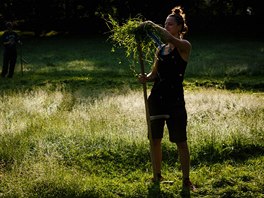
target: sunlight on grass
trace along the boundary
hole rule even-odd
[[[215,135],[214,139],[226,141],[229,136],[236,135],[242,136],[249,139],[254,138],[255,134],[251,132],[254,127],[258,131],[263,131],[263,124],[262,120],[264,119],[264,98],[260,95],[238,93],[234,93],[226,91],[206,90],[200,92],[187,92],[186,96],[187,110],[189,113],[189,124],[192,137],[191,139],[199,137],[203,139],[206,138],[205,134]],[[256,121],[256,116],[258,118]]]
[[[142,93],[131,91],[125,94],[117,95],[106,95],[102,94],[95,98],[79,98],[77,93],[74,98],[60,91],[48,92],[41,90],[26,93],[8,97],[8,101],[4,95],[2,99],[1,126],[1,133],[13,132],[13,133],[25,130],[32,122],[37,123],[39,118],[46,118],[53,115],[52,120],[44,121],[45,127],[41,130],[52,130],[61,131],[65,134],[80,133],[84,133],[94,138],[102,135],[106,138],[113,139],[129,139],[132,141],[142,141],[146,135],[146,125],[144,103]],[[190,140],[192,144],[199,145],[201,141],[213,141],[223,143],[243,136],[243,139],[252,141],[263,138],[260,133],[263,129],[263,122],[264,118],[263,107],[264,101],[263,97],[254,94],[234,93],[216,90],[204,90],[202,91],[186,91],[186,105],[188,113],[188,125]],[[255,131],[260,135],[256,137]]]
[[[93,61],[85,60],[75,60],[67,62],[66,67],[74,69],[78,68],[79,69],[84,69],[90,71],[94,70],[95,69],[94,64],[94,62]],[[79,67],[76,67],[77,66]]]
[[[100,136],[104,133],[104,137],[112,139],[113,138],[123,138],[134,139],[141,138],[145,135],[144,126],[142,129],[142,123],[145,123],[144,105],[142,95],[141,93],[131,93],[133,94],[115,95],[109,96],[104,94],[100,95],[97,99],[87,98],[87,100],[82,100],[76,103],[72,112],[68,116],[69,128],[71,124],[75,125],[82,120],[84,122],[79,126],[84,128],[79,131],[84,131],[92,136]]]
[[[36,92],[28,95],[20,101],[23,101],[25,110],[28,114],[35,114],[46,115],[48,116],[57,111],[57,109],[60,105],[63,99],[63,94],[60,92],[47,93],[47,92],[40,90]]]
[[[194,159],[205,161],[216,161],[222,158],[230,159],[229,155],[237,156],[237,158],[243,159],[246,153],[255,147],[254,145],[264,145],[264,135],[263,137],[264,126],[263,122],[264,118],[264,99],[261,94],[238,93],[234,93],[226,91],[204,90],[200,92],[195,91],[186,93],[187,110],[189,114],[188,125],[188,132],[191,151],[193,160]],[[252,146],[241,146],[248,144]]]
[[[38,91],[33,91],[23,94],[22,93],[14,95],[8,96],[10,97],[5,96],[1,97],[2,101],[1,103],[3,111],[0,113],[2,123],[0,127],[2,129],[0,133],[18,133],[26,129],[29,124],[34,120],[34,116],[45,117],[49,116],[52,114],[57,112],[57,109],[60,105],[63,99],[63,96],[61,92],[48,92],[41,90],[36,90]]]

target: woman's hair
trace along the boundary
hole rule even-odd
[[[182,38],[184,34],[187,33],[188,29],[188,26],[186,24],[185,14],[182,7],[181,6],[177,6],[175,7],[171,10],[171,14],[169,14],[169,17],[174,17],[176,21],[176,22],[178,25],[182,25],[182,28],[180,32]]]

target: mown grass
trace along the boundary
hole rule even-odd
[[[80,37],[76,38],[66,37],[54,37],[38,39],[28,38],[24,40],[23,55],[30,63],[24,66],[24,72],[22,77],[18,63],[14,79],[1,79],[0,120],[0,197],[185,197],[181,190],[181,172],[175,145],[169,143],[166,132],[163,142],[163,173],[165,178],[175,181],[172,185],[166,184],[154,184],[149,181],[152,175],[149,153],[149,145],[146,135],[146,126],[143,97],[141,86],[133,76],[133,72],[129,69],[130,61],[126,59],[122,50],[117,49],[111,54],[112,45],[100,37]],[[264,141],[263,132],[264,109],[263,86],[263,41],[235,39],[192,37],[193,51],[185,82],[186,105],[188,113],[188,134],[192,163],[191,178],[198,188],[196,192],[191,193],[191,197],[264,197],[263,166]],[[249,49],[241,46],[251,46]]]

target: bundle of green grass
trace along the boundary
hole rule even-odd
[[[157,46],[150,35],[154,35],[158,39],[160,38],[158,33],[155,28],[143,21],[141,17],[134,18],[130,18],[125,22],[121,25],[119,22],[109,15],[107,20],[106,18],[106,24],[110,30],[110,34],[109,39],[114,43],[114,47],[123,47],[126,51],[126,56],[131,58],[134,62],[137,62],[139,54],[137,48],[138,44],[140,44],[142,51],[144,55],[144,61],[148,63],[152,63],[155,52],[156,52]]]

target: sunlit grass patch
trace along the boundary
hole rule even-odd
[[[264,138],[263,134],[264,106],[264,101],[262,96],[257,94],[241,93],[234,93],[225,91],[207,90],[199,92],[189,92],[186,95],[187,110],[189,113],[188,125],[189,139],[191,145],[194,161],[201,160],[206,162],[219,161],[230,159],[239,159],[243,160],[248,153],[259,147],[259,151],[254,152],[253,155],[259,155],[263,152]]]

